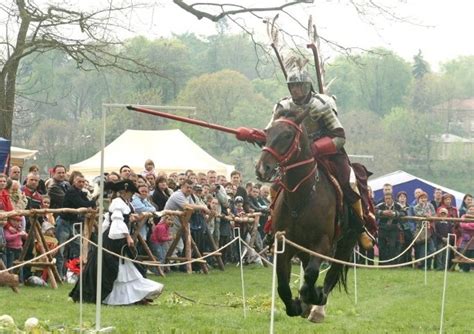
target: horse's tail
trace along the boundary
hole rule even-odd
[[[358,237],[358,232],[349,226],[351,224],[345,224],[346,226],[342,228],[342,234],[337,243],[334,258],[347,262],[350,262],[354,247],[356,245]],[[324,290],[327,295],[337,284],[343,287],[347,294],[348,291],[347,286],[347,275],[349,266],[337,263],[332,263],[331,266],[326,275],[324,283]],[[345,217],[351,220],[351,210],[347,210]]]

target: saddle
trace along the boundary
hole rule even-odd
[[[343,192],[342,188],[335,175],[336,173],[335,169],[334,168],[328,160],[324,159],[316,158],[317,163],[320,168],[320,171],[322,171],[328,179],[336,192],[336,197],[338,212],[342,214],[343,206]]]

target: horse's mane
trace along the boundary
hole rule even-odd
[[[297,123],[302,123],[303,119],[307,116],[308,112],[306,111],[302,113],[294,110],[284,109],[282,109],[277,112],[274,117],[274,120],[281,119],[279,118],[284,118],[289,119],[296,122]]]
[[[296,119],[299,114],[296,111],[287,109],[280,109],[275,115],[274,119],[285,118],[293,120]]]

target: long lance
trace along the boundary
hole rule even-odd
[[[236,135],[238,134],[238,130],[233,128],[223,126],[207,122],[200,120],[192,119],[187,117],[175,115],[160,111],[130,105],[126,107],[127,109],[143,113],[161,117],[170,119],[199,126],[216,130]]]
[[[259,130],[240,127],[237,129],[220,125],[211,123],[204,121],[190,118],[182,116],[179,116],[156,110],[140,107],[130,105],[125,107],[129,110],[135,111],[147,114],[161,117],[195,125],[216,130],[227,133],[234,134],[237,138],[239,140],[247,141],[259,144],[264,143],[266,139],[264,134]],[[248,136],[241,137],[246,134]]]

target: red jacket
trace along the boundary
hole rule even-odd
[[[172,240],[171,236],[169,234],[169,228],[168,224],[164,223],[160,223],[156,225],[155,226],[152,233],[151,240],[153,243],[157,243],[161,244],[168,241]]]
[[[4,228],[4,233],[6,241],[6,246],[7,248],[16,249],[22,249],[23,243],[24,234],[23,234],[15,228],[9,224],[6,224]]]
[[[13,205],[11,201],[9,193],[6,189],[2,189],[1,191],[0,189],[0,210],[7,211],[13,211],[14,209]]]

